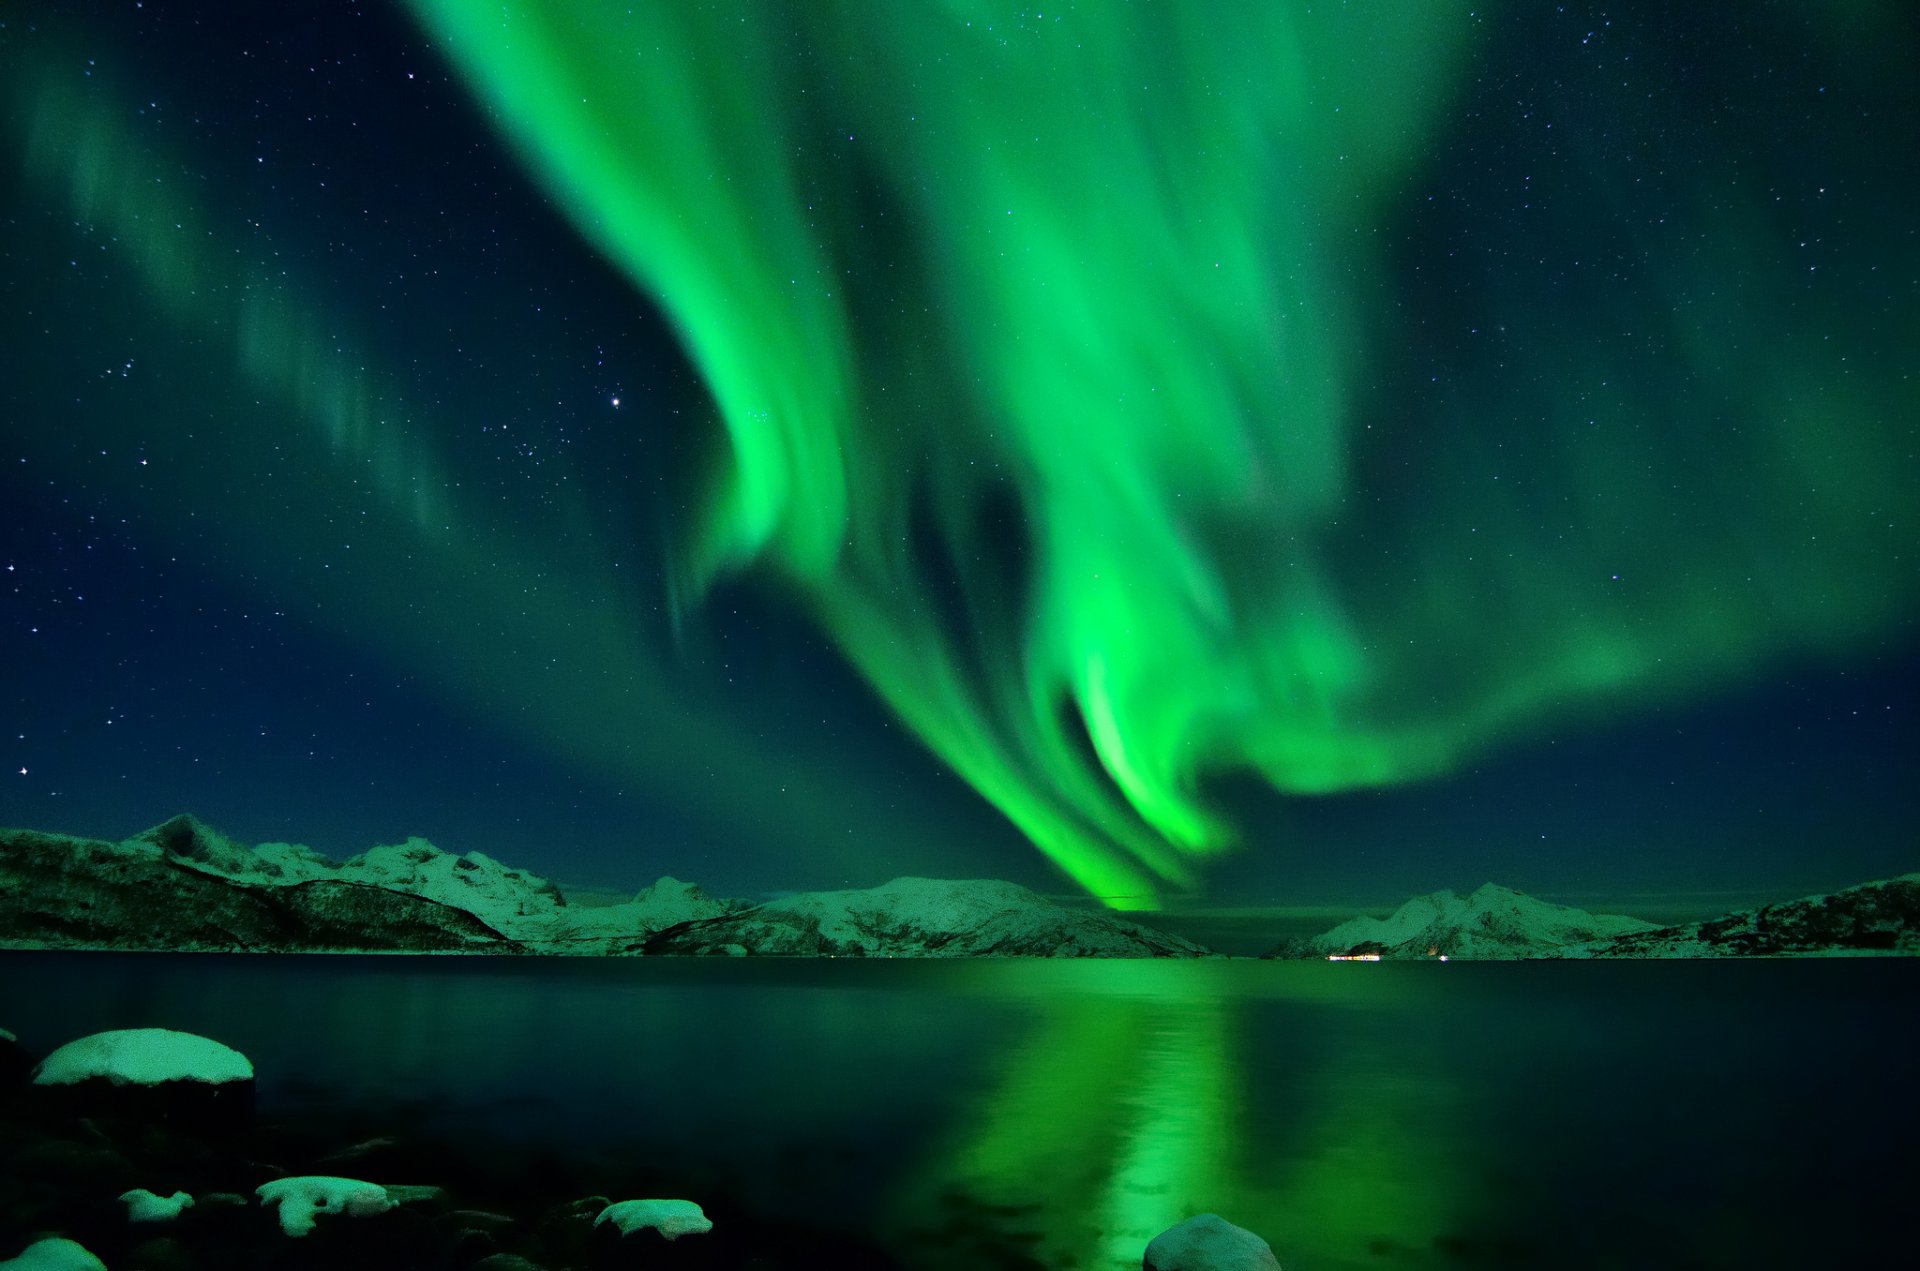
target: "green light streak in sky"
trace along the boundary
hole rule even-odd
[[[1667,210],[1692,236],[1640,229],[1645,267],[1601,300],[1514,301],[1528,329],[1499,328],[1506,360],[1444,393],[1402,364],[1418,333],[1395,303],[1405,279],[1379,246],[1456,122],[1472,23],[1463,4],[1401,6],[1137,5],[1030,14],[1002,4],[562,5],[416,0],[416,9],[583,232],[670,311],[710,388],[727,441],[700,524],[686,528],[685,582],[693,595],[722,573],[760,563],[793,581],[842,648],[904,720],[1075,879],[1116,904],[1144,904],[1234,837],[1202,795],[1207,776],[1252,770],[1285,792],[1331,792],[1427,777],[1558,717],[1700,691],[1794,654],[1847,655],[1913,618],[1914,383],[1876,366],[1920,335],[1910,299],[1885,306],[1850,360],[1829,339],[1863,331],[1845,286],[1814,292],[1787,249],[1794,231],[1695,136]],[[1025,526],[1024,574],[995,563],[984,520],[1010,501]],[[1619,125],[1657,138],[1673,123],[1648,114]],[[1595,152],[1594,187],[1619,179],[1616,160]]]

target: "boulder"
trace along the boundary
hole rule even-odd
[[[177,1126],[190,1132],[215,1133],[239,1130],[252,1118],[254,1087],[253,1068],[245,1056],[219,1042],[195,1034],[159,1028],[108,1030],[69,1042],[48,1055],[33,1071],[32,1084],[46,1089],[61,1108],[73,1115],[108,1115]]]
[[[1148,1244],[1143,1261],[1144,1271],[1279,1271],[1279,1265],[1269,1245],[1258,1236],[1209,1212],[1192,1217],[1163,1232]]]
[[[104,1264],[85,1247],[74,1241],[60,1237],[51,1237],[31,1243],[19,1256],[0,1263],[0,1271],[106,1271]]]

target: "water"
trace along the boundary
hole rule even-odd
[[[265,1113],[347,1109],[363,1120],[389,1116],[480,1146],[551,1149],[577,1161],[642,1159],[753,1206],[878,1234],[908,1267],[1137,1267],[1146,1238],[1187,1214],[1212,1209],[1266,1236],[1289,1271],[1404,1268],[1809,1267],[1901,1249],[1909,1242],[1920,1116],[1912,1093],[1920,964],[1898,961],[1682,963],[1332,965],[1245,962],[995,962],[466,959],[14,954],[0,958],[0,1022],[38,1051],[99,1028],[162,1025],[216,1036],[254,1059]]]

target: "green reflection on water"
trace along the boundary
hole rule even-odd
[[[1448,1088],[1435,1054],[1393,1038],[1422,993],[1422,980],[1368,968],[1282,967],[1238,961],[1038,964],[1015,977],[956,970],[952,988],[1011,1003],[1030,1013],[1029,1029],[1006,1052],[990,1085],[957,1113],[958,1128],[902,1190],[894,1213],[895,1237],[934,1267],[970,1265],[1020,1250],[1047,1267],[1135,1268],[1151,1237],[1194,1213],[1217,1212],[1269,1239],[1285,1264],[1305,1254],[1317,1268],[1378,1265],[1381,1255],[1418,1256],[1461,1222],[1467,1208],[1458,1180],[1471,1174],[1464,1136],[1453,1129]],[[1303,1043],[1297,1051],[1267,1052],[1268,1038],[1241,1027],[1249,998],[1276,1008]],[[1251,1108],[1253,1089],[1279,1084],[1302,1114],[1276,1137],[1252,1138],[1251,1128],[1276,1124]],[[1324,1045],[1327,1029],[1359,1034],[1359,1047]],[[1437,1168],[1435,1144],[1446,1144],[1452,1158]]]

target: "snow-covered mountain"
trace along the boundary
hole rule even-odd
[[[1566,949],[1561,956],[1604,958],[1690,958],[1748,956],[1803,956],[1920,955],[1920,873],[1911,873],[1889,880],[1866,883],[1831,894],[1812,896],[1730,914],[1715,919],[1628,934]]]
[[[1664,927],[1629,917],[1597,914],[1545,902],[1490,883],[1464,899],[1447,890],[1414,899],[1386,918],[1358,917],[1316,937],[1286,941],[1270,957],[1317,958],[1334,954],[1377,953],[1384,959],[1421,958],[1443,954],[1456,959],[1514,959],[1689,958],[1755,956],[1854,956],[1880,954],[1920,954],[1920,872],[1697,922]]]
[[[192,855],[173,855],[149,834],[119,843],[25,830],[0,830],[0,946],[20,948],[257,951],[360,950],[443,952],[478,950],[519,951],[520,946],[470,912],[426,898],[331,877],[297,877],[273,884],[237,880],[206,865]],[[210,859],[223,849],[218,840],[194,845]]]
[[[1630,917],[1600,914],[1538,900],[1515,890],[1488,883],[1464,898],[1447,889],[1409,900],[1387,918],[1356,917],[1319,936],[1285,942],[1273,957],[1325,957],[1332,954],[1377,953],[1384,958],[1423,958],[1433,956],[1481,960],[1550,957],[1566,946],[1656,929],[1654,924]]]
[[[693,886],[665,878],[624,904],[571,907],[554,883],[476,852],[454,857],[420,837],[376,848],[337,865],[302,844],[270,843],[248,849],[192,816],[182,815],[118,843],[24,830],[0,830],[0,944],[27,947],[229,950],[359,950],[609,953],[633,951],[649,934],[675,924],[729,913],[743,903],[710,899]]]
[[[1189,941],[1101,912],[1066,909],[1021,886],[996,880],[937,880],[907,877],[871,889],[799,894],[725,916],[673,927],[647,941],[645,952],[747,955],[895,957],[1039,956],[1046,957],[1209,957],[1210,951]]]
[[[374,848],[339,865],[298,844],[241,845],[191,816],[180,816],[119,843],[22,830],[0,830],[0,946],[231,951],[527,952],[588,954],[701,953],[904,956],[1204,956],[1202,946],[1101,913],[1065,909],[1011,883],[903,879],[866,891],[801,894],[759,907],[709,897],[692,884],[664,877],[624,904],[571,906],[554,883],[476,852],[454,857],[421,838]]]

